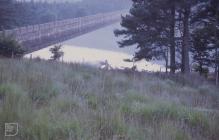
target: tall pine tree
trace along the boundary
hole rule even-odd
[[[204,39],[207,43],[205,43],[205,45],[206,51],[210,54],[204,58],[200,60],[201,55],[197,56],[199,57],[193,59],[197,62],[197,58],[203,63],[210,63],[211,68],[215,68],[215,73],[217,76],[216,80],[217,79],[219,79],[218,73],[219,73],[218,67],[219,65],[218,53],[219,41],[219,1],[217,0],[211,0],[207,1],[199,0],[199,4],[197,5],[196,10],[192,18],[192,22],[194,26],[193,36],[195,36],[199,35],[200,32],[202,32],[202,36],[199,39],[202,43]],[[197,52],[200,51],[201,47],[202,46],[198,46],[194,45],[194,47],[193,52]]]
[[[122,17],[122,21],[121,25],[125,28],[121,30],[116,30],[115,33],[117,36],[121,35],[125,36],[125,39],[119,42],[120,47],[130,46],[136,44],[137,44],[137,51],[135,54],[135,60],[139,60],[144,59],[148,60],[157,59],[164,59],[168,61],[167,51],[171,50],[170,56],[171,54],[171,72],[174,73],[175,71],[175,13],[175,0],[133,0],[133,5],[130,11],[130,14]],[[171,3],[170,5],[166,3]]]

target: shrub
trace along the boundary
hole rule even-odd
[[[10,58],[19,58],[23,57],[23,56],[25,52],[25,50],[20,43],[16,41],[13,37],[2,35],[0,37],[0,56]]]
[[[61,49],[62,45],[56,45],[52,48],[50,48],[50,52],[54,55],[51,56],[51,60],[59,60],[64,54],[63,50],[62,52]]]

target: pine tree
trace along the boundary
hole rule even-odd
[[[218,67],[219,65],[218,54],[219,41],[218,43],[219,37],[219,1],[215,0],[204,1],[200,0],[199,0],[199,4],[196,8],[196,10],[192,19],[192,22],[196,28],[195,29],[193,34],[204,31],[203,32],[203,34],[207,34],[203,39],[207,41],[208,42],[208,46],[206,49],[208,50],[209,56],[201,60],[204,62],[208,61],[211,65],[212,68],[215,68],[215,73],[217,76],[216,80],[217,79],[219,79],[218,73],[219,73]],[[196,52],[198,48],[196,48]]]
[[[213,61],[213,56],[212,56],[214,49],[210,44],[211,44],[211,40],[209,40],[209,35],[210,37],[212,32],[211,31],[210,33],[208,28],[204,28],[202,29],[201,29],[194,31],[192,35],[192,39],[193,45],[191,51],[193,55],[193,62],[195,66],[195,71],[199,72],[200,74],[201,75],[205,73],[206,73],[206,69],[208,72],[209,68],[213,66],[212,59]]]
[[[182,50],[182,72],[185,74],[189,74],[190,72],[190,66],[189,53],[190,43],[189,45],[190,39],[190,33],[189,28],[190,24],[189,22],[191,11],[191,5],[190,1],[186,0],[185,0],[182,7],[183,7],[183,22],[182,20],[183,24],[183,41],[182,45],[183,43]]]
[[[170,63],[170,67],[171,73],[175,73],[176,67],[176,42],[175,37],[176,37],[175,33],[176,21],[175,17],[176,19],[176,1],[174,0],[169,0],[170,6],[170,12],[171,10],[170,19],[171,19],[170,22],[170,40],[171,38],[170,45],[170,58],[171,56]]]
[[[147,0],[133,0],[133,5],[130,11],[130,14],[122,17],[122,21],[121,25],[125,28],[124,29],[115,31],[116,36],[124,35],[125,39],[119,42],[119,46],[122,47],[130,46],[136,44],[138,50],[135,54],[135,61],[143,59],[149,60],[156,59],[164,59],[168,61],[167,53],[170,47],[171,51],[171,70],[174,74],[176,68],[175,63],[175,0],[155,0],[151,1]],[[172,2],[171,6],[166,4]]]
[[[185,74],[189,74],[190,72],[190,52],[189,54],[191,47],[191,15],[192,17],[194,10],[193,12],[194,7],[198,4],[197,1],[198,0],[179,0],[176,2],[177,8],[177,32],[181,34],[180,35],[177,40],[178,44],[179,43],[177,47],[178,50],[181,54],[181,72]]]

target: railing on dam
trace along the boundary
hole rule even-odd
[[[23,27],[17,28],[10,30],[1,31],[0,34],[4,34],[8,36],[11,35],[18,41],[24,45],[28,50],[28,52],[31,52],[48,46],[49,45],[55,44],[74,37],[91,31],[113,23],[117,22],[121,20],[121,14],[125,13],[125,9],[121,11],[117,11],[115,12],[105,13],[88,16],[76,18],[57,21],[47,23],[43,24],[34,25]]]

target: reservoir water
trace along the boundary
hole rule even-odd
[[[62,51],[64,52],[63,61],[67,62],[84,63],[91,64],[99,67],[102,62],[107,62],[111,67],[120,69],[133,67],[133,63],[131,62],[125,62],[124,59],[131,59],[135,51],[135,47],[133,46],[134,47],[119,48],[117,42],[122,38],[119,38],[115,37],[113,31],[116,29],[121,28],[118,22],[117,24],[111,25],[75,38],[68,40],[59,44],[63,45],[62,46]],[[164,71],[165,69],[163,66],[157,63],[147,62],[143,60],[135,63],[135,64],[139,71],[143,70],[152,71],[160,71],[160,70]],[[24,57],[28,58],[32,55],[33,59],[35,57],[39,57],[43,59],[50,59],[51,55],[50,51],[48,50],[53,46],[48,46],[48,47],[32,53],[28,54]]]

